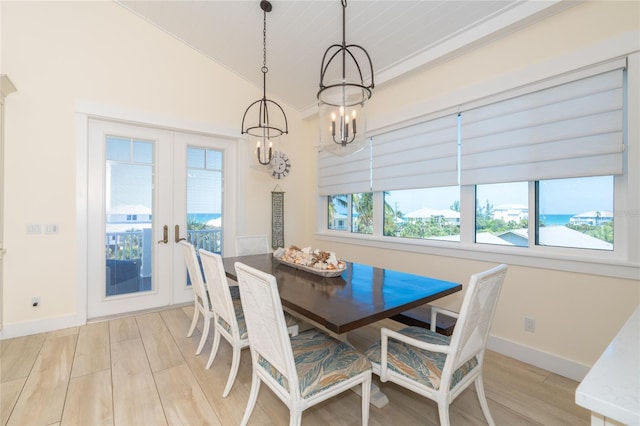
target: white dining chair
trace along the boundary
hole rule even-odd
[[[190,328],[186,337],[191,337],[197,325],[198,320],[200,313],[203,317],[204,323],[200,341],[196,351],[196,355],[200,355],[208,336],[210,325],[210,321],[213,316],[213,312],[210,299],[206,289],[194,246],[190,243],[182,240],[180,243],[182,247],[188,274],[191,282],[191,286],[194,294],[194,312]]]
[[[232,362],[227,382],[222,397],[228,396],[236,378],[240,362],[241,350],[249,346],[247,332],[241,298],[233,299],[231,293],[232,289],[238,290],[238,286],[230,286],[226,278],[221,256],[203,249],[199,250],[209,295],[210,293],[214,320],[214,338],[206,369],[210,368],[216,356],[219,346],[221,336],[227,340],[232,348]],[[298,321],[292,316],[287,313],[287,331],[292,335],[298,335]]]
[[[433,306],[430,330],[414,326],[404,328],[396,332],[385,328],[381,328],[381,341],[370,346],[365,353],[373,365],[373,372],[379,376],[382,382],[390,381],[437,402],[441,426],[449,426],[449,407],[456,397],[472,383],[474,383],[482,411],[489,425],[495,425],[488,406],[484,389],[482,371],[486,343],[500,293],[508,267],[502,264],[487,271],[471,275],[459,314]],[[439,312],[458,318],[451,337],[445,336],[435,332],[436,316]]]
[[[299,425],[305,409],[359,385],[362,387],[362,425],[368,424],[371,380],[371,367],[369,361],[349,343],[337,340],[315,329],[305,331],[296,336],[288,337],[287,330],[275,277],[236,261],[235,266],[243,304],[252,358],[252,384],[248,403],[241,424],[246,425],[249,420],[257,399],[260,383],[264,382],[285,404],[290,409],[290,425]]]
[[[266,235],[248,235],[244,236],[236,236],[236,255],[240,256],[262,254],[270,253],[269,243],[268,245],[268,239]]]

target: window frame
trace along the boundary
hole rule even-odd
[[[637,237],[640,233],[640,167],[628,168],[629,164],[640,165],[640,123],[627,117],[640,117],[640,100],[637,95],[640,91],[640,52],[618,56],[627,58],[624,125],[625,129],[624,138],[625,145],[623,174],[614,176],[614,247],[612,251],[536,245],[535,233],[536,219],[536,181],[528,181],[529,224],[528,228],[529,242],[527,247],[475,244],[475,185],[460,185],[460,241],[442,241],[426,239],[414,239],[383,235],[383,192],[374,192],[374,225],[373,234],[366,235],[329,230],[322,220],[317,221],[316,239],[332,242],[373,247],[384,249],[501,263],[505,262],[517,265],[629,279],[638,279],[640,268],[640,242]],[[319,219],[326,216],[328,196],[318,196]],[[566,62],[560,66],[549,66],[548,77],[568,71]],[[497,91],[499,86],[485,82],[481,87],[489,96]],[[533,82],[528,69],[522,72],[520,86]],[[478,93],[478,87],[467,90],[470,96]],[[617,57],[609,57],[590,63],[594,64]],[[442,105],[442,109],[451,108],[451,105]],[[421,111],[421,117],[429,115]]]

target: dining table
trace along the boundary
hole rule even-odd
[[[276,277],[282,305],[290,311],[309,320],[332,334],[339,335],[390,317],[461,290],[461,284],[429,277],[347,261],[345,270],[337,277],[327,277],[290,266],[279,261],[271,254],[262,254],[223,258],[226,276],[237,282],[235,263],[240,262],[272,275]]]
[[[226,276],[232,280],[238,281],[234,263],[239,262],[275,276],[283,308],[290,313],[342,340],[347,340],[347,333],[459,291],[463,288],[460,283],[353,262],[345,261],[346,268],[337,276],[328,277],[321,271],[314,273],[280,261],[270,253],[264,254],[222,258]],[[372,386],[371,398],[372,404],[380,408],[389,402],[376,386]]]

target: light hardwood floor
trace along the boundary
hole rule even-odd
[[[89,324],[85,326],[0,341],[1,400],[0,413],[1,425],[197,425],[235,425],[240,423],[249,393],[251,378],[250,353],[243,350],[239,374],[229,396],[221,398],[230,368],[231,349],[223,338],[216,360],[209,371],[205,367],[211,345],[211,335],[201,355],[194,355],[200,336],[197,330],[190,339],[186,337],[193,307],[181,307]],[[484,375],[489,405],[497,425],[589,425],[589,413],[574,404],[576,382],[493,352],[487,352]],[[393,384],[381,384],[375,375],[374,380],[388,396],[390,403],[382,409],[371,407],[369,425],[438,425],[437,406],[432,402]],[[360,399],[354,392],[348,392],[303,412],[303,425],[360,425]],[[250,421],[250,425],[287,425],[289,420],[288,409],[263,385]],[[458,397],[451,407],[451,425],[486,425],[473,386]],[[349,334],[349,340],[362,349],[378,338],[381,325],[396,329],[400,325],[389,319]]]

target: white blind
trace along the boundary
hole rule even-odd
[[[623,173],[623,70],[620,63],[612,65],[612,70],[487,105],[463,112],[461,119],[461,185],[507,182],[616,174]]]
[[[370,156],[371,152],[370,139],[366,141],[365,148],[357,152],[347,156],[336,156],[324,151],[318,151],[318,185],[319,195],[335,195],[367,192],[371,192],[371,165]]]
[[[449,186],[458,184],[457,157],[457,144],[458,136],[457,113],[382,134],[373,137],[372,162],[372,178],[374,191],[384,191],[391,190]]]

